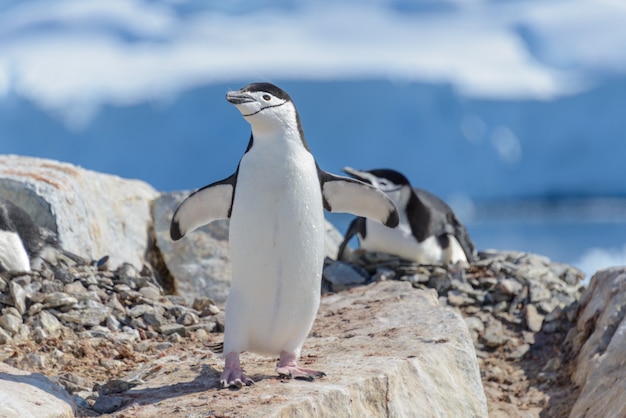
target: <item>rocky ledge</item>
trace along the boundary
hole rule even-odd
[[[274,360],[246,354],[245,367],[258,383],[239,392],[218,389],[217,379],[223,363],[210,347],[222,340],[223,322],[222,305],[202,296],[189,303],[181,296],[165,295],[149,267],[139,271],[127,263],[110,272],[94,263],[63,265],[27,274],[3,274],[0,283],[2,309],[0,331],[4,337],[0,358],[9,366],[44,374],[68,392],[80,416],[99,416],[127,411],[135,416],[152,416],[157,409],[171,416],[188,416],[208,410],[214,416],[253,416],[264,405],[263,413],[274,417],[296,410],[319,416],[331,408],[346,414],[394,415],[388,411],[425,411],[423,416],[485,416],[487,398],[490,416],[536,416],[547,411],[553,416],[563,416],[571,407],[571,397],[578,392],[569,383],[568,368],[562,367],[567,353],[561,343],[576,319],[582,274],[571,267],[550,262],[545,257],[515,252],[481,252],[479,261],[471,266],[418,266],[389,256],[357,251],[347,263],[328,260],[324,273],[325,294],[316,324],[305,345],[303,361],[328,372],[328,376],[313,383],[293,381],[285,385],[273,375]],[[455,393],[458,404],[450,402],[450,393]],[[385,392],[385,401],[375,396]]]

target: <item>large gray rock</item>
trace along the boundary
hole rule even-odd
[[[567,339],[577,356],[572,379],[582,389],[569,417],[626,417],[626,267],[601,270],[592,277],[589,287],[582,296],[576,328],[571,330]]]
[[[55,418],[74,417],[75,405],[70,395],[60,386],[41,374],[25,372],[14,368],[0,361],[0,417],[7,418]]]
[[[160,194],[146,183],[136,180],[123,179],[116,176],[98,173],[68,164],[50,160],[12,155],[0,155],[0,196],[9,199],[27,211],[38,225],[57,233],[62,247],[66,250],[89,259],[97,259],[108,254],[110,266],[114,268],[127,261],[139,269],[143,266],[145,253],[149,246],[151,224],[150,203]]]
[[[170,225],[173,213],[183,200],[192,192],[190,190],[181,192],[165,193],[155,200],[152,209],[156,242],[167,268],[174,279],[177,293],[185,297],[190,304],[196,296],[207,296],[219,303],[224,303],[227,297],[231,278],[231,273],[228,242],[229,232],[229,220],[215,221],[188,234],[181,240],[173,242],[170,237]],[[338,245],[342,238],[341,234],[327,221],[326,230],[325,251],[327,256],[332,258],[336,256]]]
[[[253,417],[487,417],[487,406],[476,357],[469,333],[462,318],[452,310],[440,306],[435,292],[414,289],[406,282],[386,281],[323,297],[319,313],[310,337],[305,341],[300,362],[305,366],[325,371],[327,376],[312,382],[294,380],[282,383],[273,372],[277,360],[248,353],[242,355],[243,366],[257,384],[236,391],[219,389],[219,376],[224,362],[206,349],[159,358],[130,373],[127,378],[141,379],[141,384],[125,392],[111,395],[107,402],[122,406],[115,412],[121,415],[127,410],[135,417],[169,416],[174,418],[207,415]]]

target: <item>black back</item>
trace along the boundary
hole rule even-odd
[[[32,257],[38,253],[43,246],[42,236],[38,226],[33,221],[29,214],[21,208],[10,201],[0,197],[0,229],[6,231],[17,233],[21,239],[26,250],[29,256]]]

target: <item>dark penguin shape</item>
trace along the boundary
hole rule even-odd
[[[31,267],[30,263],[30,259],[38,254],[42,250],[44,243],[41,232],[32,219],[24,210],[6,199],[0,198],[0,271],[30,271]]]
[[[360,247],[368,251],[388,253],[422,264],[442,264],[474,261],[476,256],[475,248],[465,228],[459,221],[450,207],[442,200],[428,191],[412,187],[406,177],[399,172],[389,169],[378,169],[367,171],[360,171],[345,166],[344,171],[355,178],[369,183],[383,191],[394,201],[398,210],[400,222],[397,228],[388,228],[361,217],[355,219],[350,225],[343,241],[340,245],[337,258],[342,259],[348,242],[354,235],[358,236]]]

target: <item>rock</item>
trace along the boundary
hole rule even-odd
[[[303,417],[336,416],[373,417],[378,416],[417,417],[450,416],[487,417],[487,407],[473,346],[462,318],[451,310],[439,306],[434,292],[413,289],[409,282],[386,281],[323,297],[317,321],[303,349],[301,363],[326,371],[327,376],[312,382],[294,380],[282,383],[272,375],[276,360],[247,353],[243,354],[244,367],[258,382],[249,390],[245,388],[236,392],[218,389],[219,372],[224,365],[217,355],[208,357],[204,354],[171,355],[157,358],[132,374],[145,382],[117,396],[122,399],[117,414],[131,413],[131,403],[142,407],[132,409],[132,415],[137,418],[156,416],[180,417],[199,416],[207,413],[207,399],[210,399],[210,414],[217,416],[294,416]],[[172,382],[185,382],[183,387]]]
[[[568,335],[567,340],[572,346],[573,352],[577,353],[572,380],[583,389],[572,409],[570,417],[575,418],[588,416],[607,417],[626,417],[626,403],[624,399],[626,386],[626,267],[601,270],[592,277],[588,288],[584,293],[580,302],[580,309],[576,325]]]
[[[544,319],[543,315],[539,314],[535,305],[530,304],[525,307],[525,319],[527,328],[531,331],[536,332],[541,331]]]
[[[481,342],[486,345],[485,346],[494,348],[499,346],[503,344],[506,340],[506,336],[504,333],[503,327],[501,322],[493,318],[487,325],[485,329],[484,333],[481,338]]]
[[[49,336],[57,336],[60,332],[62,325],[61,323],[55,316],[44,310],[39,313],[35,318],[34,322],[36,327],[40,328]]]
[[[144,182],[98,173],[68,164],[43,159],[11,155],[0,155],[0,196],[12,201],[28,212],[37,224],[57,234],[62,247],[66,250],[89,259],[98,259],[104,255],[109,255],[109,267],[114,268],[127,261],[139,268],[143,266],[149,243],[149,232],[151,225],[150,202],[158,196],[158,192]]]
[[[209,297],[220,303],[224,303],[227,298],[231,275],[228,247],[228,220],[216,221],[189,234],[179,241],[173,242],[170,237],[170,225],[173,212],[178,206],[190,193],[186,191],[174,193],[164,194],[154,201],[152,208],[153,213],[156,244],[160,250],[165,264],[170,273],[175,279],[176,291],[191,303],[197,295]]]
[[[0,362],[0,410],[0,415],[4,418],[21,418],[25,417],[52,418],[74,417],[75,405],[73,398],[64,391],[62,387],[54,383],[41,374],[22,371]]]
[[[22,286],[14,280],[9,283],[11,298],[12,296],[15,308],[19,311],[20,315],[24,314],[26,310],[26,293]]]
[[[22,324],[22,320],[21,316],[17,316],[9,314],[5,314],[0,317],[0,328],[4,329],[11,336],[15,336],[19,331]]]
[[[337,291],[344,290],[349,287],[362,284],[369,278],[364,276],[351,265],[341,261],[337,261],[325,267],[323,273],[323,278],[331,284],[333,291]]]

